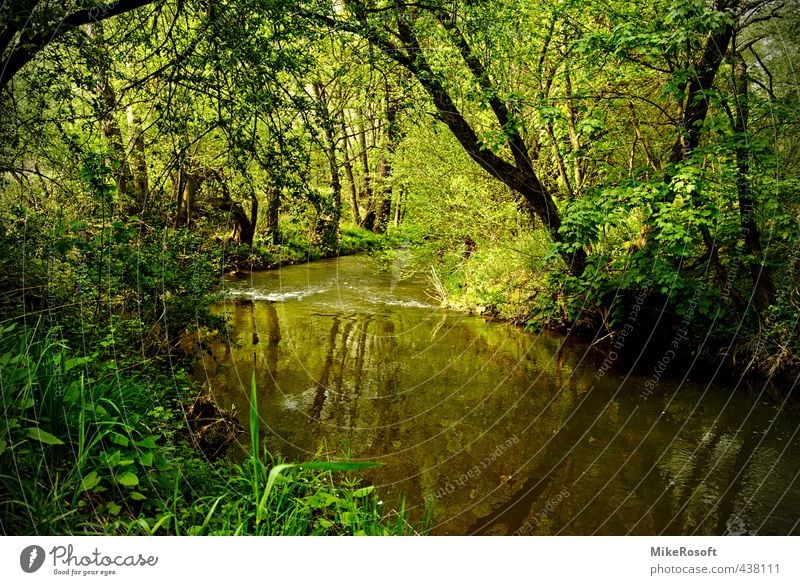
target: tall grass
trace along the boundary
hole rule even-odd
[[[168,378],[148,385],[132,376],[119,376],[113,364],[99,363],[94,356],[76,356],[62,340],[36,331],[0,326],[0,518],[0,532],[7,534],[176,534],[255,535],[355,534],[376,535],[421,533],[424,527],[409,524],[402,505],[385,510],[371,486],[364,486],[352,473],[376,464],[337,461],[315,461],[303,464],[281,461],[261,449],[256,384],[251,379],[250,436],[251,455],[240,464],[205,461],[183,438],[183,418],[166,394],[153,388],[175,386]]]

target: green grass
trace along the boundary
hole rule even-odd
[[[118,372],[114,363],[100,362],[97,356],[78,356],[55,334],[12,326],[0,327],[0,392],[2,396],[0,427],[0,532],[10,535],[44,534],[303,535],[311,534],[384,535],[415,534],[424,530],[408,522],[403,504],[385,508],[373,490],[353,474],[368,464],[337,461],[318,461],[301,464],[282,461],[260,450],[255,383],[251,395],[251,456],[238,464],[207,461],[186,442],[179,400],[159,388],[175,388],[176,381],[166,376],[141,379],[134,374]],[[177,385],[187,385],[187,396],[192,387],[178,377]]]
[[[341,227],[339,247],[338,251],[339,255],[348,255],[363,252],[367,252],[386,249],[396,245],[390,237],[384,234],[377,234],[364,228],[351,225]]]

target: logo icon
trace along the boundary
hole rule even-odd
[[[45,560],[45,552],[43,548],[37,545],[32,545],[24,548],[20,555],[20,565],[23,571],[27,573],[33,573],[40,569]]]

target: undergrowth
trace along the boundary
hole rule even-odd
[[[383,535],[416,534],[424,528],[409,524],[403,503],[384,507],[372,488],[350,474],[367,465],[321,460],[300,465],[287,463],[260,450],[257,418],[251,440],[252,456],[238,464],[204,459],[187,441],[181,407],[193,386],[183,375],[171,378],[156,371],[136,374],[121,371],[114,361],[104,361],[97,355],[80,355],[55,333],[12,325],[0,327],[0,393],[2,397],[0,431],[0,530],[5,535],[47,534],[280,535],[330,534],[343,535]],[[252,416],[256,416],[254,387]]]

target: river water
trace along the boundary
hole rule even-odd
[[[231,343],[217,343],[198,365],[195,376],[208,383],[222,406],[234,405],[247,429],[250,379],[255,368],[261,424],[266,447],[293,460],[306,460],[328,454],[385,464],[364,473],[388,506],[404,493],[412,517],[421,518],[426,500],[435,518],[434,534],[800,534],[800,412],[756,392],[736,391],[711,385],[662,378],[651,393],[643,392],[645,377],[606,370],[603,355],[585,343],[550,334],[531,334],[509,325],[445,310],[428,296],[424,278],[404,278],[400,262],[387,271],[367,257],[347,257],[253,274],[227,283],[226,300],[215,309],[233,322]]]

